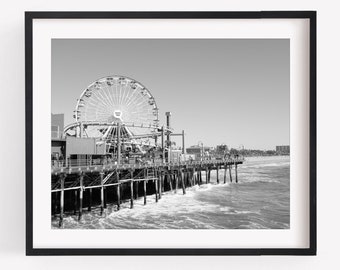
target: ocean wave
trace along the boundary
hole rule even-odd
[[[244,175],[240,175],[239,177],[239,181],[238,183],[239,185],[253,183],[280,183],[280,180],[276,178],[275,180],[272,176],[260,175],[256,175],[246,174]]]
[[[209,216],[217,212],[221,212],[225,213],[230,211],[229,207],[222,207],[218,204],[203,202],[195,198],[196,193],[208,192],[215,188],[220,188],[228,186],[228,184],[215,185],[213,184],[203,184],[205,185],[191,187],[186,189],[185,196],[179,188],[176,193],[170,191],[163,193],[162,197],[156,204],[155,199],[155,195],[151,195],[147,196],[147,204],[145,205],[142,197],[134,201],[134,206],[131,210],[129,201],[122,203],[118,212],[116,205],[109,205],[105,210],[103,215],[100,215],[100,209],[96,208],[89,212],[84,213],[81,221],[78,221],[78,216],[68,216],[64,218],[64,229],[95,228],[99,229],[118,228],[137,228],[142,227],[149,228],[180,228],[184,227],[192,228],[194,223],[185,225],[177,223],[184,220],[195,220],[200,228],[208,228],[210,225],[203,226],[197,219],[192,217],[199,213],[203,216]],[[52,227],[57,227],[59,222],[55,221]],[[176,223],[171,223],[178,218]]]
[[[274,163],[269,163],[253,164],[249,164],[239,165],[239,168],[240,170],[245,169],[259,169],[269,167],[280,167],[289,166],[290,164],[290,162],[278,162]]]

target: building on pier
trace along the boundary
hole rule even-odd
[[[64,122],[64,114],[51,114],[51,138],[55,139],[59,139],[63,138]]]
[[[186,148],[186,150],[187,154],[194,155],[196,161],[197,160],[204,158],[203,159],[210,156],[211,153],[213,148],[208,146],[200,145],[196,145]]]

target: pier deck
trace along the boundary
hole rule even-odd
[[[220,184],[219,171],[220,169],[224,170],[222,182],[226,183],[227,179],[227,172],[229,169],[229,179],[232,183],[232,167],[234,167],[235,173],[235,182],[238,183],[237,166],[245,161],[243,158],[233,158],[231,159],[177,162],[144,164],[110,164],[90,165],[52,168],[51,173],[52,211],[52,215],[59,216],[60,220],[59,225],[62,226],[64,213],[73,211],[81,219],[85,204],[89,212],[95,206],[99,206],[102,214],[105,211],[107,203],[112,203],[117,205],[116,209],[119,210],[123,200],[130,200],[130,207],[133,208],[134,199],[140,197],[144,197],[144,204],[146,204],[146,195],[155,195],[156,203],[161,198],[163,192],[170,190],[176,193],[180,189],[185,195],[187,187],[203,184],[202,176],[202,172],[205,173],[205,182],[210,184],[210,175],[212,170],[216,170],[216,182]]]
[[[91,172],[91,173],[96,172],[106,172],[114,170],[131,170],[138,169],[159,168],[161,169],[182,168],[205,167],[214,166],[232,165],[237,164],[242,164],[244,160],[243,158],[239,158],[235,159],[212,160],[196,161],[175,162],[163,163],[139,164],[119,164],[121,165],[114,164],[86,165],[78,166],[60,167],[52,168],[51,171],[52,175],[67,174],[72,174],[82,172],[86,173]]]

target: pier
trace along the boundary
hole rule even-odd
[[[181,192],[185,195],[188,187],[210,183],[211,171],[216,171],[216,184],[226,183],[229,169],[229,181],[232,182],[232,169],[234,169],[235,182],[238,183],[237,166],[245,161],[237,155],[231,155],[225,143],[212,154],[211,149],[201,142],[189,148],[185,148],[185,131],[175,132],[171,125],[171,112],[165,112],[166,120],[164,125],[160,124],[158,107],[155,99],[147,88],[139,82],[131,78],[113,75],[99,79],[92,83],[82,92],[77,100],[73,116],[76,121],[64,126],[64,114],[52,114],[51,131],[51,204],[52,215],[59,219],[59,226],[63,225],[64,215],[77,215],[80,221],[84,211],[91,211],[95,208],[100,210],[100,215],[105,215],[108,205],[114,206],[114,211],[119,211],[122,202],[130,201],[130,208],[134,208],[134,201],[142,196],[145,205],[147,201],[147,196],[154,196],[156,202],[160,201],[164,192],[169,191],[176,193]],[[173,137],[181,137],[181,147],[176,147],[173,141]],[[220,170],[224,170],[223,181],[219,174]],[[201,177],[205,173],[205,183]]]
[[[187,186],[188,187],[210,183],[210,179],[211,171],[216,171],[216,184],[232,182],[232,170],[234,167],[235,182],[238,183],[237,166],[243,163],[244,159],[238,157],[219,160],[211,160],[161,163],[145,164],[114,164],[96,165],[92,164],[81,166],[52,168],[51,175],[52,215],[59,218],[59,226],[63,227],[63,219],[65,215],[77,215],[80,221],[84,211],[92,211],[93,207],[100,208],[100,214],[104,215],[108,204],[116,205],[115,210],[119,211],[122,201],[130,201],[130,208],[134,208],[134,200],[142,197],[145,205],[147,202],[146,197],[150,195],[154,196],[156,203],[160,200],[164,192],[169,191],[176,193],[181,192],[185,195]],[[220,179],[219,170],[224,170],[223,175],[223,179]],[[205,183],[203,182],[202,175],[205,171]],[[227,170],[229,170],[229,179],[227,180]]]

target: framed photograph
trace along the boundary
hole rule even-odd
[[[262,11],[258,12],[25,12],[26,90],[26,255],[316,255],[316,11]]]

